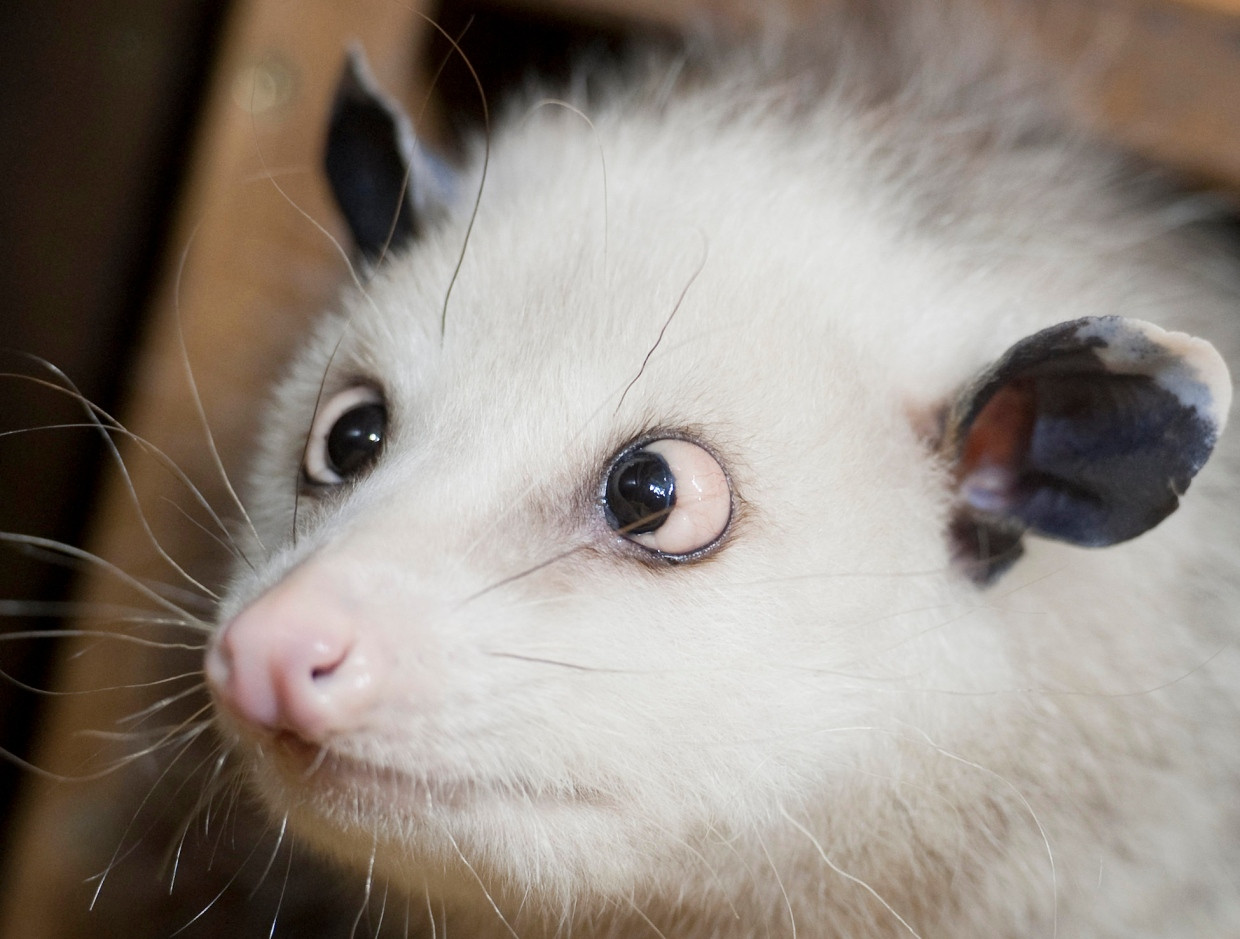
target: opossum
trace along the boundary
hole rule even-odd
[[[248,784],[295,837],[426,908],[426,935],[636,937],[1190,937],[1240,935],[1240,702],[1237,444],[1223,433],[1239,336],[1237,265],[1210,235],[1203,202],[1176,196],[1158,175],[1074,130],[1028,62],[1006,65],[1003,41],[961,10],[855,4],[811,30],[652,60],[588,101],[537,93],[496,122],[459,168],[431,155],[355,54],[345,72],[328,135],[327,172],[357,245],[362,278],[318,324],[271,399],[250,480],[253,528],[222,605],[204,665],[221,732]]]

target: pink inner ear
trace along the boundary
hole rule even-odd
[[[958,466],[958,488],[962,501],[983,512],[1003,512],[1013,505],[1021,467],[1024,463],[1035,421],[1035,394],[1033,380],[1017,379],[999,389],[983,407],[970,426]]]

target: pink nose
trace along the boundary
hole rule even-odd
[[[376,670],[381,664],[359,639],[355,622],[304,568],[292,574],[225,625],[210,647],[205,666],[207,679],[218,701],[236,716],[261,731],[288,731],[311,743],[324,743],[335,735],[356,729],[370,713],[376,687]]]

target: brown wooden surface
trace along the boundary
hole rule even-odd
[[[339,236],[335,213],[327,204],[317,165],[324,115],[346,37],[361,37],[384,84],[406,90],[415,111],[421,103],[412,59],[423,24],[408,4],[383,0],[246,0],[234,10],[196,145],[196,165],[164,263],[166,274],[153,302],[126,424],[162,447],[200,483],[214,506],[228,502],[208,457],[200,421],[189,393],[177,330],[178,318],[213,430],[230,473],[243,464],[256,415],[256,400],[307,317],[327,302],[347,272],[338,248],[316,224]],[[1240,18],[1240,0],[1156,3],[1140,0],[1080,1],[1114,27],[1083,106],[1123,139],[1203,178],[1240,187]],[[126,907],[142,908],[130,891],[150,891],[118,874],[104,893],[112,905],[93,919],[81,916],[92,888],[82,880],[99,871],[123,836],[131,813],[114,808],[137,800],[125,787],[149,786],[160,762],[152,759],[133,773],[85,784],[40,784],[31,791],[22,827],[6,851],[15,861],[0,925],[0,937],[29,939],[121,935],[128,939],[161,934],[149,923],[126,921]],[[107,729],[136,706],[124,695],[66,697],[55,710],[36,761],[55,773],[75,774],[101,767],[100,742],[74,734],[84,728]],[[132,471],[159,536],[189,567],[217,583],[222,553],[161,500],[187,503],[183,493],[158,465],[136,458]],[[629,16],[670,25],[683,24],[706,6],[740,19],[752,18],[754,5],[739,0],[503,0],[504,7],[619,20]],[[164,580],[175,579],[152,553],[123,488],[114,482],[97,522],[92,549],[129,572]],[[69,689],[128,684],[169,667],[122,645],[81,643],[63,661],[56,687]],[[103,575],[92,577],[84,592],[90,602],[130,602],[133,597]],[[1049,29],[1046,48],[1074,68],[1079,63],[1079,38]],[[211,924],[200,935],[227,934]]]
[[[1081,66],[1081,39],[1066,41],[1053,27],[1047,31],[1047,46],[1052,55],[1062,55],[1065,67],[1082,70],[1091,97],[1086,110],[1123,143],[1204,183],[1240,192],[1240,0],[1193,0],[1174,4],[1157,0],[1093,0],[1087,4],[1071,0],[1053,0],[1051,7],[1083,6],[1096,12],[1095,29],[1085,41],[1085,57],[1095,64]]]
[[[1240,0],[1178,0],[1178,2],[1204,9],[1234,15],[1240,15]]]

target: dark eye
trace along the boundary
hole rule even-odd
[[[710,547],[722,536],[731,518],[731,493],[727,476],[715,458],[701,446],[682,439],[665,438],[622,453],[609,470],[602,488],[601,499],[608,525],[626,538],[660,555],[682,559]]]
[[[675,479],[665,459],[658,452],[648,449],[634,451],[617,461],[607,479],[605,501],[612,527],[630,536],[652,532],[662,526],[676,502]]]
[[[315,419],[306,450],[304,472],[308,481],[322,485],[337,485],[367,469],[375,460],[382,448],[387,427],[386,408],[378,391],[367,386],[358,386],[336,394],[321,407]]]

